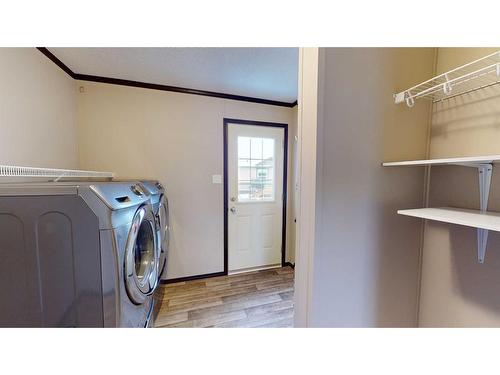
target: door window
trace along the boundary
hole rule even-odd
[[[272,138],[248,137],[238,136],[237,148],[238,160],[238,202],[274,201],[275,197],[275,140]]]

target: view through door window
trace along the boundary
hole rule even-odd
[[[274,196],[275,146],[275,140],[272,138],[250,137],[244,137],[238,136],[238,201],[242,202],[249,201],[274,201]]]

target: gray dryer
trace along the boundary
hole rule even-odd
[[[159,246],[155,232],[155,220],[148,193],[139,184],[122,182],[118,183],[108,182],[85,183],[69,182],[0,184],[0,301],[0,327],[143,327],[147,325],[153,308],[153,295],[158,281],[158,260]]]

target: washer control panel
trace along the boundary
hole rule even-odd
[[[140,185],[132,185],[130,188],[133,193],[138,196],[142,196],[144,194],[140,187],[138,186]]]
[[[139,184],[123,183],[107,183],[97,184],[90,186],[91,190],[112,210],[116,210],[142,204],[149,200],[149,194],[146,194]]]

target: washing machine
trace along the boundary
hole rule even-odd
[[[158,181],[140,181],[140,185],[150,194],[150,199],[156,219],[157,239],[160,244],[160,251],[158,261],[159,268],[158,273],[159,283],[161,278],[161,277],[166,275],[170,234],[169,217],[169,208],[167,196],[163,185]],[[152,320],[154,321],[158,315],[161,308],[164,296],[164,289],[159,287],[154,295],[154,307]]]
[[[168,258],[167,259],[170,235],[169,216],[169,210],[168,199],[163,185],[158,181],[140,181],[140,185],[150,196],[151,203],[156,220],[157,228],[157,238],[160,245],[160,252],[158,261],[159,267],[158,277],[160,278],[166,274],[166,270]]]
[[[160,249],[156,233],[156,222],[148,191],[140,184],[133,182],[54,182],[44,183],[4,184],[0,186],[0,294],[2,305],[0,311],[0,327],[146,327],[151,320],[153,305],[153,295],[158,283],[158,261]]]

